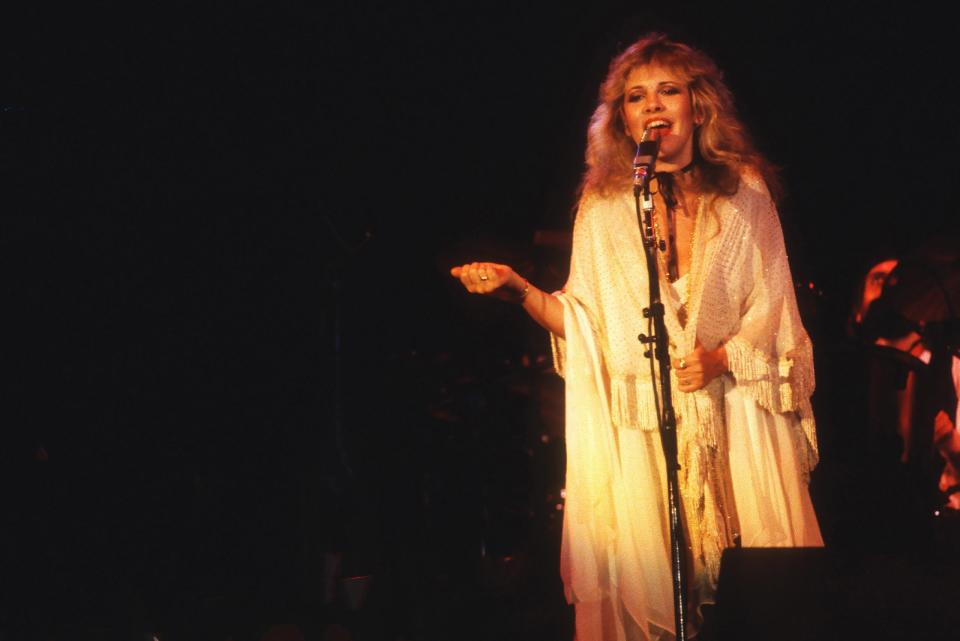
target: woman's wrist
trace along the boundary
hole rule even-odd
[[[531,287],[527,280],[514,272],[511,280],[510,287],[513,291],[514,296],[512,300],[518,304],[522,304],[530,293]]]
[[[727,362],[726,351],[723,344],[705,354],[705,374],[707,383],[715,378],[721,376],[729,371]]]
[[[531,288],[530,283],[525,279],[520,278],[522,282],[516,299],[519,304],[523,304],[530,292]]]
[[[729,371],[729,365],[725,344],[721,343],[717,349],[717,357],[722,366],[722,373],[725,373]]]

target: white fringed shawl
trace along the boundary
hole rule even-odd
[[[648,305],[646,268],[632,195],[609,199],[589,198],[582,203],[575,225],[570,277],[562,293],[565,339],[552,337],[557,370],[566,380],[567,494],[561,569],[570,602],[619,598],[635,620],[673,629],[672,598],[669,581],[668,533],[665,526],[665,486],[662,458],[650,384],[650,369],[636,334],[648,331],[641,309]],[[674,393],[680,449],[681,490],[694,562],[696,599],[710,599],[716,583],[721,551],[732,544],[738,525],[729,487],[723,397],[728,375],[764,409],[773,413],[792,413],[796,418],[795,440],[803,474],[807,476],[817,461],[815,427],[810,404],[814,381],[811,344],[800,320],[779,221],[766,187],[757,176],[746,172],[736,195],[714,202],[710,213],[699,211],[688,288],[687,325],[679,324],[675,303],[664,295],[672,357],[688,354],[699,340],[707,350],[725,343],[731,372],[694,394]]]

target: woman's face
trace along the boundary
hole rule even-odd
[[[696,123],[687,81],[677,73],[661,66],[654,64],[633,68],[626,78],[622,115],[629,135],[638,144],[646,128],[660,123],[667,126],[659,129],[660,146],[656,169],[663,171],[676,171],[688,165],[693,160],[693,136]]]

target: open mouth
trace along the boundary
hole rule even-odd
[[[661,137],[666,135],[669,133],[672,123],[664,119],[654,119],[645,123],[645,130],[649,130],[654,136]]]

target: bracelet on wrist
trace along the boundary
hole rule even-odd
[[[524,286],[522,290],[518,295],[516,299],[516,303],[522,304],[529,293],[530,289],[530,285],[528,281],[524,278]]]

